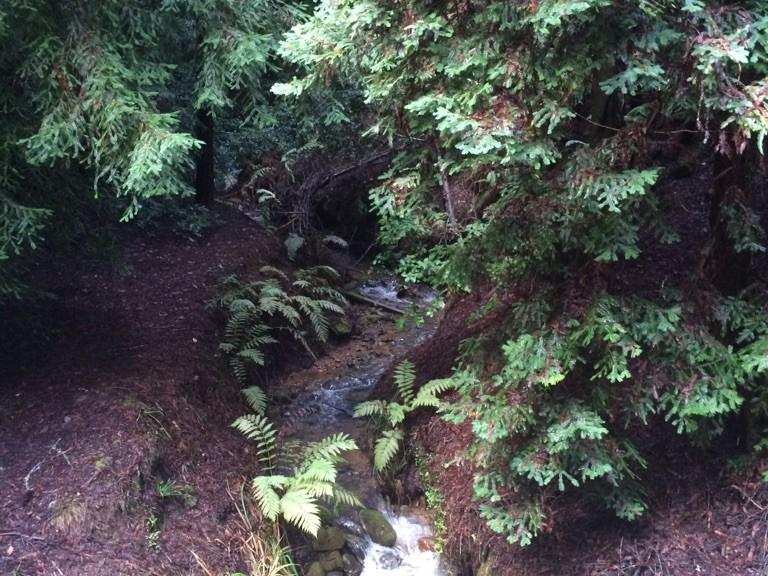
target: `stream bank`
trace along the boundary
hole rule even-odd
[[[365,298],[351,298],[351,314],[356,332],[347,342],[332,348],[311,367],[291,374],[270,385],[274,404],[271,410],[275,420],[281,423],[280,434],[287,440],[316,441],[332,433],[343,432],[354,438],[360,449],[352,453],[339,475],[339,482],[358,496],[365,508],[361,510],[342,510],[314,541],[295,534],[294,556],[310,576],[444,576],[453,572],[436,551],[430,515],[426,508],[396,505],[388,501],[373,470],[371,449],[375,432],[365,419],[352,418],[354,406],[369,397],[380,379],[399,359],[434,333],[436,323],[432,320],[417,324],[403,320],[394,310],[424,309],[434,300],[434,294],[422,289],[405,289],[390,277],[381,275],[350,287],[351,294],[360,294]]]

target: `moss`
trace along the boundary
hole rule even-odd
[[[443,505],[445,499],[442,493],[432,478],[429,466],[429,458],[419,444],[414,444],[412,451],[414,461],[424,493],[426,506],[433,514],[433,528],[435,533],[434,542],[436,552],[440,553],[444,550],[445,544],[445,537],[447,528],[446,517]]]

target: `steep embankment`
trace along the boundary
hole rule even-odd
[[[413,426],[412,435],[424,448],[432,481],[444,496],[447,548],[473,568],[484,567],[479,573],[518,576],[751,576],[764,575],[768,565],[768,490],[752,465],[739,469],[739,456],[749,452],[729,436],[707,449],[695,449],[660,417],[637,440],[649,462],[641,474],[650,511],[634,523],[619,521],[598,504],[568,492],[555,496],[541,536],[525,550],[507,544],[503,537],[489,531],[473,498],[473,479],[481,464],[466,449],[473,441],[472,424],[450,425],[434,415],[424,414]],[[699,251],[707,234],[707,204],[708,177],[706,173],[671,182],[662,192],[671,200],[666,216],[682,240],[672,246],[646,241],[644,257],[611,270],[597,264],[585,269],[563,288],[565,306],[577,306],[590,291],[651,294],[660,286],[677,287],[686,295],[701,294],[696,268],[701,259]],[[421,379],[449,375],[459,341],[482,333],[502,337],[510,303],[530,296],[535,287],[523,284],[461,296],[450,302],[434,337],[410,353]],[[381,396],[389,394],[387,378],[378,385]],[[765,279],[766,264],[764,260],[757,267]],[[486,306],[492,297],[497,305]]]
[[[225,223],[195,242],[175,236],[130,236],[117,264],[89,264],[79,260],[61,262],[43,278],[46,288],[57,296],[49,311],[57,336],[29,361],[19,357],[5,360],[0,374],[0,574],[103,576],[198,573],[196,555],[216,572],[228,573],[242,568],[237,554],[238,518],[227,490],[236,488],[252,462],[247,446],[228,426],[243,409],[236,386],[223,384],[228,378],[214,358],[219,328],[204,308],[218,279],[224,274],[267,263],[279,254],[275,244],[256,224],[229,209],[222,214]]]

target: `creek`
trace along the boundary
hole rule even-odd
[[[351,368],[344,362],[336,373],[329,373],[323,380],[309,383],[304,391],[294,397],[283,414],[290,423],[290,437],[305,441],[315,441],[331,433],[344,432],[355,438],[361,450],[338,475],[341,484],[355,492],[366,508],[380,513],[378,518],[389,524],[396,534],[394,547],[375,543],[369,535],[359,513],[353,510],[344,511],[335,518],[333,531],[343,532],[345,544],[338,550],[344,558],[344,567],[335,567],[327,561],[335,551],[305,556],[301,559],[310,566],[309,574],[332,576],[444,576],[453,573],[434,548],[434,537],[428,511],[416,507],[394,506],[383,495],[372,467],[372,455],[364,452],[372,443],[372,431],[365,420],[353,418],[354,406],[369,397],[379,379],[399,357],[433,333],[435,323],[427,322],[421,325],[410,324],[397,332],[383,352],[365,358]],[[392,308],[426,307],[435,296],[427,291],[413,291],[406,297],[393,278],[383,278],[354,286],[353,290],[368,299]],[[391,314],[382,314],[380,322],[395,322]],[[321,559],[327,568],[319,568]]]

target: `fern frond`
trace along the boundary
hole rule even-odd
[[[387,416],[389,421],[392,426],[396,426],[401,423],[405,420],[406,412],[406,408],[398,403],[390,402],[387,408]]]
[[[266,315],[273,316],[278,314],[284,318],[291,326],[296,327],[300,326],[301,322],[301,314],[290,304],[290,300],[287,295],[277,296],[267,294],[261,296],[259,303],[261,309]]]
[[[337,280],[340,278],[340,274],[332,267],[324,265],[319,265],[310,268],[306,270],[307,273],[312,275],[326,278],[330,280]]]
[[[344,306],[348,304],[346,297],[339,291],[331,287],[323,286],[315,286],[311,290],[312,295],[333,301],[342,306]]]
[[[451,378],[444,379],[432,380],[421,387],[415,397],[412,403],[412,408],[427,407],[432,407],[436,408],[440,406],[440,401],[438,396],[450,390],[455,389],[455,384]]]
[[[302,488],[295,488],[287,491],[280,500],[280,510],[285,519],[300,529],[314,536],[316,536],[321,524],[318,507],[315,498],[306,490]]]
[[[355,507],[362,507],[362,503],[356,495],[350,491],[340,486],[336,485],[333,491],[333,499],[338,503]]]
[[[250,337],[248,341],[244,344],[246,348],[260,348],[264,346],[279,342],[274,338],[266,334],[257,334]]]
[[[275,521],[280,511],[280,496],[276,490],[284,488],[289,479],[284,476],[275,475],[255,477],[252,481],[252,490],[255,498],[263,515],[271,521]]]
[[[264,354],[260,350],[251,348],[241,349],[237,354],[238,356],[248,361],[257,366],[264,366],[266,362]]]
[[[267,276],[272,276],[288,281],[289,279],[286,273],[279,269],[275,267],[269,266],[263,266],[259,269],[260,273],[261,273]]]
[[[247,384],[248,375],[247,368],[243,358],[235,356],[230,359],[230,366],[238,382],[243,385]]]
[[[357,418],[378,415],[382,416],[385,415],[388,404],[383,400],[370,400],[359,403],[355,406],[353,416]]]
[[[315,458],[302,467],[300,474],[301,478],[315,482],[328,482],[332,483],[336,481],[337,473],[336,467],[333,461],[323,458]]]
[[[265,464],[268,468],[272,468],[277,433],[272,424],[266,417],[260,414],[251,414],[237,418],[231,425],[240,432],[247,438],[256,442],[257,448],[257,453],[261,462]]]
[[[327,500],[332,500],[334,483],[314,480],[299,480],[294,485],[295,487],[305,489],[309,495],[315,498],[321,498]]]
[[[377,440],[374,449],[374,468],[380,472],[386,468],[399,450],[400,444],[403,438],[402,432],[397,429],[384,431],[382,437]]]
[[[358,449],[356,442],[347,433],[337,433],[309,445],[305,451],[304,458],[308,461],[318,458],[334,461],[344,452]]]
[[[405,404],[410,404],[414,397],[414,384],[416,377],[414,364],[409,360],[404,360],[394,369],[393,378],[398,393]]]
[[[245,397],[248,404],[256,413],[263,416],[266,410],[268,399],[266,393],[258,386],[251,386],[240,391]]]
[[[342,315],[344,314],[344,309],[340,305],[329,300],[317,299],[319,300],[314,300],[316,307],[324,311]]]

